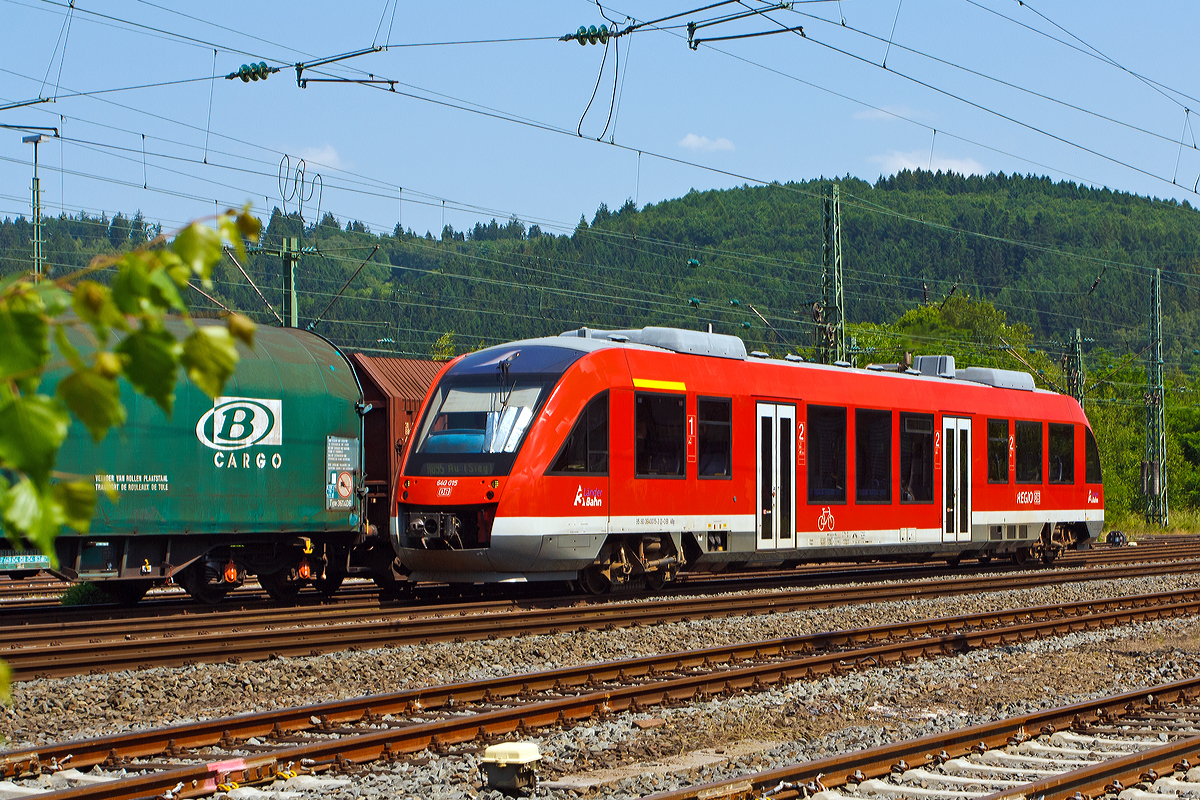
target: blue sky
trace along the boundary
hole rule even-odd
[[[871,180],[905,167],[1041,174],[1196,204],[1200,163],[1190,106],[1200,109],[1190,37],[1200,28],[1200,4],[1175,0],[1146,3],[983,0],[849,0],[793,3],[792,8],[700,29],[697,37],[735,35],[803,25],[805,31],[703,44],[691,51],[683,25],[762,5],[755,0],[696,13],[622,37],[608,47],[555,41],[556,36],[605,21],[597,4],[577,0],[507,4],[487,2],[207,3],[78,0],[70,14],[65,0],[0,0],[0,106],[47,97],[57,100],[0,111],[0,124],[58,126],[65,138],[39,148],[45,208],[53,212],[141,212],[169,228],[223,206],[251,203],[262,213],[282,204],[279,161],[306,162],[306,218],[327,211],[383,231],[396,226],[440,232],[443,218],[457,229],[511,215],[562,233],[603,202],[614,208],[633,197],[640,206],[704,189],[847,174]],[[0,216],[28,215],[32,150],[19,131],[0,130]],[[321,83],[298,88],[293,64],[375,46],[388,49],[305,72],[311,77],[380,77],[397,81],[395,87]],[[697,4],[614,0],[603,11],[622,26],[690,10]],[[252,59],[282,68],[265,82],[246,83],[222,77]],[[533,41],[427,46],[415,44],[509,38]],[[173,85],[81,96],[91,92],[170,81]],[[618,102],[609,121],[614,75]]]

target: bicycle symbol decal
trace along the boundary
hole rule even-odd
[[[818,529],[821,531],[832,531],[835,525],[834,516],[831,511],[830,507],[823,507],[822,513],[817,521]]]

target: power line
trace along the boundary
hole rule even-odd
[[[1178,144],[1173,138],[1074,104],[947,60],[891,40],[890,45],[895,48],[1020,92],[1125,128],[1173,144]],[[794,14],[852,32],[881,43],[886,41],[881,37],[850,25],[837,23],[819,16],[793,9],[788,9]]]

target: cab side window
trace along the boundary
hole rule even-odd
[[[685,473],[685,397],[681,395],[667,395],[636,393],[635,398],[635,477],[683,477]]]
[[[1097,444],[1092,430],[1085,427],[1085,479],[1088,484],[1098,484],[1102,483],[1102,473],[1100,459]]]
[[[608,475],[609,436],[608,428],[609,416],[609,396],[607,390],[594,397],[584,409],[547,474],[592,475]]]

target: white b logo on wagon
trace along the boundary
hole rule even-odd
[[[239,450],[257,445],[268,446],[280,446],[282,442],[282,400],[230,397],[220,397],[215,400],[213,409],[205,413],[199,420],[196,427],[197,438],[205,446],[211,449],[224,451]]]

